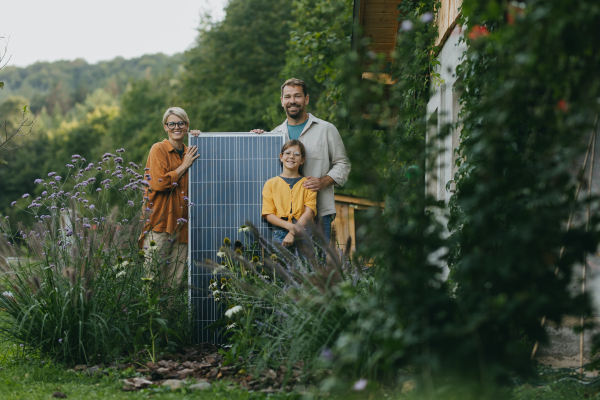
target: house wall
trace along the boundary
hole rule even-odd
[[[426,136],[427,143],[430,147],[430,154],[438,153],[434,160],[428,161],[426,180],[427,193],[447,203],[454,191],[454,185],[449,184],[456,170],[455,163],[458,156],[455,151],[459,143],[460,127],[451,130],[451,134],[439,139],[439,134],[447,124],[456,124],[460,110],[458,100],[461,94],[457,91],[458,81],[456,69],[466,48],[465,42],[459,42],[462,35],[459,28],[455,27],[449,35],[438,56],[441,65],[438,66],[436,72],[440,73],[443,83],[432,89],[431,97],[427,106],[427,118],[429,125]]]

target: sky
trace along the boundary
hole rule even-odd
[[[132,58],[145,54],[164,53],[169,55],[186,50],[193,45],[196,38],[201,14],[209,13],[215,21],[224,19],[224,8],[229,0],[103,0],[99,1],[83,0],[3,0],[0,24],[0,43],[2,47],[0,54],[4,54],[7,43],[6,56],[3,63],[11,56],[8,66],[26,66],[40,61],[73,60],[81,57],[90,63],[117,57]]]

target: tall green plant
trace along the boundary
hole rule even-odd
[[[13,201],[13,206],[28,204],[26,208],[38,221],[31,230],[18,223],[16,233],[6,219],[1,220],[4,239],[0,246],[0,334],[4,340],[24,345],[24,353],[39,353],[67,363],[89,363],[114,359],[149,345],[154,358],[156,345],[166,349],[168,339],[184,344],[191,336],[187,314],[187,295],[178,288],[164,286],[162,280],[143,282],[153,276],[161,276],[165,258],[160,248],[139,249],[138,242],[142,223],[149,211],[140,211],[143,188],[148,184],[137,171],[142,167],[132,162],[126,167],[122,157],[107,153],[99,163],[89,163],[79,155],[74,155],[68,167],[71,177],[62,177],[51,171],[45,179],[38,178],[35,183],[45,189],[37,198],[25,193],[20,203]],[[113,191],[125,198],[125,208],[110,207],[109,202]],[[67,180],[74,180],[73,192],[67,190]],[[149,297],[140,297],[144,289]],[[101,179],[99,189],[93,184]]]

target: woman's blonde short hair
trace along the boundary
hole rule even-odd
[[[169,115],[174,115],[178,117],[182,120],[186,122],[189,126],[190,122],[189,118],[187,114],[182,108],[178,107],[169,107],[171,108],[167,109],[163,117],[163,125],[166,125]]]

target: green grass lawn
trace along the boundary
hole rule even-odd
[[[123,383],[119,380],[132,374],[116,372],[109,376],[91,377],[83,373],[71,372],[60,366],[44,364],[39,361],[4,362],[0,375],[0,399],[4,400],[21,399],[51,399],[53,393],[59,391],[67,395],[69,399],[146,399],[150,398],[159,399],[191,398],[198,399],[263,399],[268,397],[263,393],[253,393],[231,386],[227,386],[227,382],[214,382],[211,390],[196,392],[183,389],[176,391],[160,388],[150,388],[137,392],[122,392]],[[270,394],[269,399],[297,399],[300,395],[286,394]]]
[[[100,376],[89,376],[88,374],[67,369],[64,365],[50,363],[39,358],[23,359],[18,346],[2,342],[0,346],[0,400],[25,399],[51,399],[54,392],[62,392],[70,399],[180,399],[184,398],[199,399],[290,399],[325,398],[347,400],[367,399],[371,400],[382,399],[421,400],[426,398],[421,394],[415,393],[400,394],[400,389],[384,388],[372,382],[368,385],[367,390],[360,392],[350,391],[327,396],[315,396],[316,390],[310,389],[310,395],[298,393],[281,393],[267,394],[259,392],[248,392],[227,381],[212,382],[212,388],[201,392],[184,389],[172,391],[166,388],[149,388],[136,392],[124,392],[122,379],[140,375],[131,370],[120,371],[111,369],[108,375]],[[524,384],[511,388],[498,389],[496,399],[532,400],[536,399],[553,400],[572,400],[590,398],[600,399],[600,383],[586,386],[571,380],[564,380],[567,374],[546,371],[530,384]],[[467,400],[468,396],[451,389],[437,388],[435,400]]]
[[[4,361],[0,373],[0,400],[23,399],[51,399],[53,393],[59,391],[67,395],[69,399],[174,399],[188,398],[199,399],[297,399],[305,397],[298,393],[285,394],[281,393],[274,394],[252,393],[234,386],[228,386],[228,382],[213,382],[213,388],[207,391],[197,392],[186,390],[171,391],[160,388],[150,388],[137,392],[123,392],[121,379],[132,375],[128,372],[115,372],[108,376],[91,377],[83,373],[76,373],[56,365],[49,365],[40,361]],[[512,389],[505,389],[499,398],[513,398],[517,400],[531,400],[535,399],[554,400],[571,400],[589,398],[600,398],[598,388],[587,387],[574,382],[565,381],[541,386],[522,385]],[[401,394],[397,391],[387,389],[368,392],[353,393],[329,397],[347,400],[356,399],[400,399],[413,400],[424,399],[420,394]],[[442,391],[434,398],[448,400],[465,400],[462,395]]]

